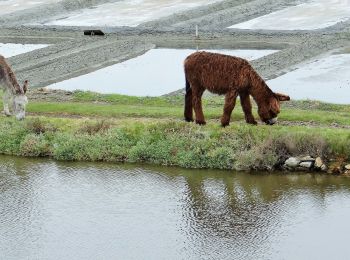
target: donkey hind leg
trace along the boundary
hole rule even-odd
[[[195,116],[196,118],[195,122],[200,125],[204,125],[206,124],[203,112],[202,105],[202,99],[201,99],[205,89],[201,88],[193,88],[192,91],[192,96],[193,94],[192,101],[193,107],[195,112]]]
[[[11,116],[11,114],[9,110],[9,93],[6,91],[5,90],[3,97],[4,115],[5,114],[7,116]]]
[[[184,115],[185,121],[189,122],[193,122],[193,114],[192,97],[192,89],[188,80],[186,78],[186,89],[185,100],[185,104]]]
[[[225,97],[225,103],[223,113],[223,115],[221,119],[221,124],[223,127],[228,126],[230,122],[231,114],[235,106],[237,95],[238,97],[237,91],[233,90],[229,92],[228,92]]]
[[[241,93],[239,94],[242,108],[245,115],[245,118],[246,122],[250,124],[257,125],[257,123],[252,113],[252,107],[250,97],[248,93]]]

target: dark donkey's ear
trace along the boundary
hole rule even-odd
[[[23,90],[24,94],[27,92],[28,88],[28,84],[29,84],[28,80],[26,80],[24,81]]]
[[[290,99],[290,97],[286,95],[278,93],[275,93],[276,98],[280,101],[289,101]]]

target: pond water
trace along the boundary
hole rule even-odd
[[[121,0],[114,3],[108,3],[97,6],[93,8],[84,9],[67,14],[63,16],[56,17],[51,21],[44,23],[47,25],[74,26],[129,26],[134,27],[142,23],[168,16],[174,13],[186,10],[192,8],[213,3],[220,0]]]
[[[3,44],[5,43],[0,43],[0,55],[4,56],[6,58],[29,52],[34,50],[47,47],[49,45],[43,44],[19,44],[9,43]]]
[[[53,3],[61,1],[62,0],[50,0],[38,1],[18,0],[0,0],[0,15],[8,14],[11,13],[35,7],[40,5],[49,3]]]
[[[348,242],[350,226],[350,179],[315,175],[276,175],[237,173],[227,171],[187,170],[176,168],[159,168],[147,166],[81,163],[67,163],[43,160],[0,157],[0,245],[1,259],[202,259],[334,259],[348,259]]]
[[[242,23],[231,26],[228,28],[247,29],[257,29],[280,30],[311,30],[325,28],[334,25],[339,22],[345,21],[350,18],[350,0],[312,0],[305,3],[268,14]]]
[[[350,56],[349,52],[344,54],[338,54],[330,55],[299,65],[298,68],[275,79],[268,81],[268,84],[274,91],[278,91],[286,93],[291,96],[292,99],[304,99],[317,100],[331,103],[344,104],[350,104],[350,79],[349,75],[350,67]]]
[[[82,76],[57,83],[49,86],[49,88],[68,90],[87,90],[102,93],[112,93],[139,96],[160,96],[185,87],[185,83],[183,67],[183,62],[186,57],[196,51],[189,49],[152,49],[143,55],[112,66],[107,67],[91,73]],[[278,50],[248,50],[235,49],[231,50],[210,50],[216,52],[242,57],[251,60],[259,58],[277,51]]]

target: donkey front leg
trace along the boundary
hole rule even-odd
[[[6,91],[5,90],[3,97],[4,115],[5,114],[7,116],[11,116],[11,114],[9,110],[9,93]]]
[[[229,92],[228,92],[225,97],[225,103],[224,108],[223,115],[221,119],[221,123],[223,127],[228,126],[230,122],[231,114],[234,108],[236,103],[236,99],[238,95],[237,91],[233,90]]]
[[[194,121],[198,124],[201,125],[205,125],[206,123],[204,117],[202,106],[202,97],[204,90],[205,89],[198,88],[200,89],[194,88],[192,88],[192,102],[195,113],[196,120]]]
[[[248,93],[240,93],[240,97],[241,103],[242,108],[245,115],[245,119],[248,124],[258,125],[252,113],[252,107],[250,97]]]

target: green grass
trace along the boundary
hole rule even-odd
[[[98,104],[71,102],[64,103],[44,102],[30,102],[26,111],[41,114],[39,113],[62,114],[96,117],[136,117],[140,118],[144,117],[153,118],[174,118],[179,119],[183,118],[183,105],[169,105],[163,106],[156,104],[152,105],[132,104]],[[296,121],[302,121],[307,122],[312,121],[321,124],[328,124],[335,123],[341,125],[350,125],[350,114],[347,112],[341,112],[317,110],[306,110],[291,108],[282,109],[282,111],[279,116],[280,120],[295,122]],[[219,119],[222,113],[223,105],[214,105],[206,104],[204,107],[204,114],[207,119]],[[244,117],[242,110],[238,103],[232,115],[232,121],[242,120]],[[255,109],[254,113],[256,118],[259,119]]]
[[[30,101],[26,111],[38,114],[46,114],[76,116],[126,118],[124,117],[147,118],[164,118],[183,119],[183,111],[184,97],[180,96],[156,97],[139,97],[111,94],[101,94],[90,92],[77,91],[73,93],[73,101],[67,102],[52,102]],[[280,120],[295,122],[314,122],[318,124],[327,125],[335,123],[341,125],[350,125],[350,105],[342,105],[330,104],[314,101],[295,101],[288,102],[283,105],[279,116]],[[219,120],[222,113],[224,102],[224,98],[220,96],[203,97],[203,106],[206,119],[214,119]],[[238,99],[238,101],[232,116],[232,121],[242,120],[244,116]],[[259,119],[256,112],[256,107],[253,108],[255,117]]]

